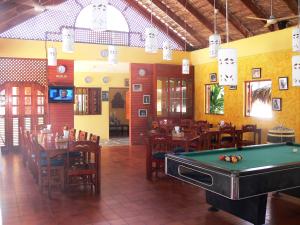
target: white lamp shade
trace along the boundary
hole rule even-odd
[[[221,45],[221,38],[219,34],[214,34],[210,36],[209,37],[209,55],[212,59],[213,58],[217,57],[218,53],[219,46]]]
[[[74,30],[69,28],[63,28],[62,31],[62,51],[66,53],[73,53],[74,51],[74,43],[75,39],[74,34]]]
[[[295,55],[297,56],[292,56],[292,86],[300,86],[300,55]]]
[[[224,49],[219,49],[218,52],[218,66],[219,80],[219,84],[222,85],[237,85],[237,80],[238,76],[237,69],[237,49],[226,48]]]
[[[189,59],[186,59],[186,58],[182,60],[182,74],[189,74],[190,66]]]
[[[111,64],[117,64],[117,57],[118,53],[117,48],[116,46],[111,45],[109,46],[108,47],[108,62]]]
[[[145,31],[145,52],[150,53],[156,53],[158,50],[158,46],[157,35],[158,33],[156,28],[152,27],[147,27]]]
[[[300,52],[300,31],[299,27],[297,27],[293,29],[292,34],[292,48],[293,52]]]
[[[92,4],[91,21],[91,29],[95,31],[102,31],[107,30],[107,12],[108,0],[92,0]]]
[[[167,60],[168,61],[172,60],[172,51],[171,46],[169,41],[164,41],[163,44],[163,60]]]
[[[48,62],[48,66],[57,66],[57,53],[56,48],[52,47],[51,47],[47,49]]]

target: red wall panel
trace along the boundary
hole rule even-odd
[[[66,125],[70,127],[70,128],[74,127],[74,113],[73,104],[69,103],[49,103],[49,116],[48,114],[49,123],[52,124],[52,130],[55,132],[61,132],[64,125]],[[64,65],[66,68],[66,72],[60,75],[57,71],[57,67],[53,66],[49,66],[48,69],[48,85],[58,85],[56,86],[63,85],[68,85],[73,86],[74,84],[74,61],[72,60],[58,60],[57,66],[58,65]]]

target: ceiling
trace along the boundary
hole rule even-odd
[[[208,38],[214,31],[214,0],[120,0],[125,2],[149,19],[151,18],[150,11],[152,11],[154,16],[152,18],[154,24],[164,31],[168,30],[168,34],[176,41],[182,45],[185,36],[188,44],[187,49],[198,49],[208,47]],[[266,18],[270,18],[270,0],[228,0],[228,6],[229,36],[230,41],[244,38],[264,33],[273,31],[278,29],[278,25],[272,25],[268,28],[264,28],[265,21],[253,20],[246,18],[248,16]],[[65,2],[65,0],[0,0],[0,33],[1,33],[41,13],[47,8],[55,6],[59,7],[60,3]],[[276,18],[297,15],[297,0],[273,0],[273,14]],[[216,8],[218,9],[217,18],[217,30],[222,36],[223,42],[225,39],[225,0],[215,0]],[[295,19],[283,24],[283,27],[297,25],[297,19]]]

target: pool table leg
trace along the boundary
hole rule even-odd
[[[215,208],[223,210],[241,218],[256,225],[261,225],[265,223],[266,208],[267,202],[267,194],[241,200],[232,200],[211,192],[210,191],[206,191],[206,199],[207,203],[211,205]]]

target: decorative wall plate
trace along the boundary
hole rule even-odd
[[[109,77],[106,76],[102,78],[103,83],[105,83],[105,84],[109,82]]]
[[[103,49],[105,50],[101,50],[100,55],[105,58],[108,57],[108,49]]]
[[[93,79],[91,78],[93,77],[87,76],[84,78],[84,81],[87,83],[91,83]]]

